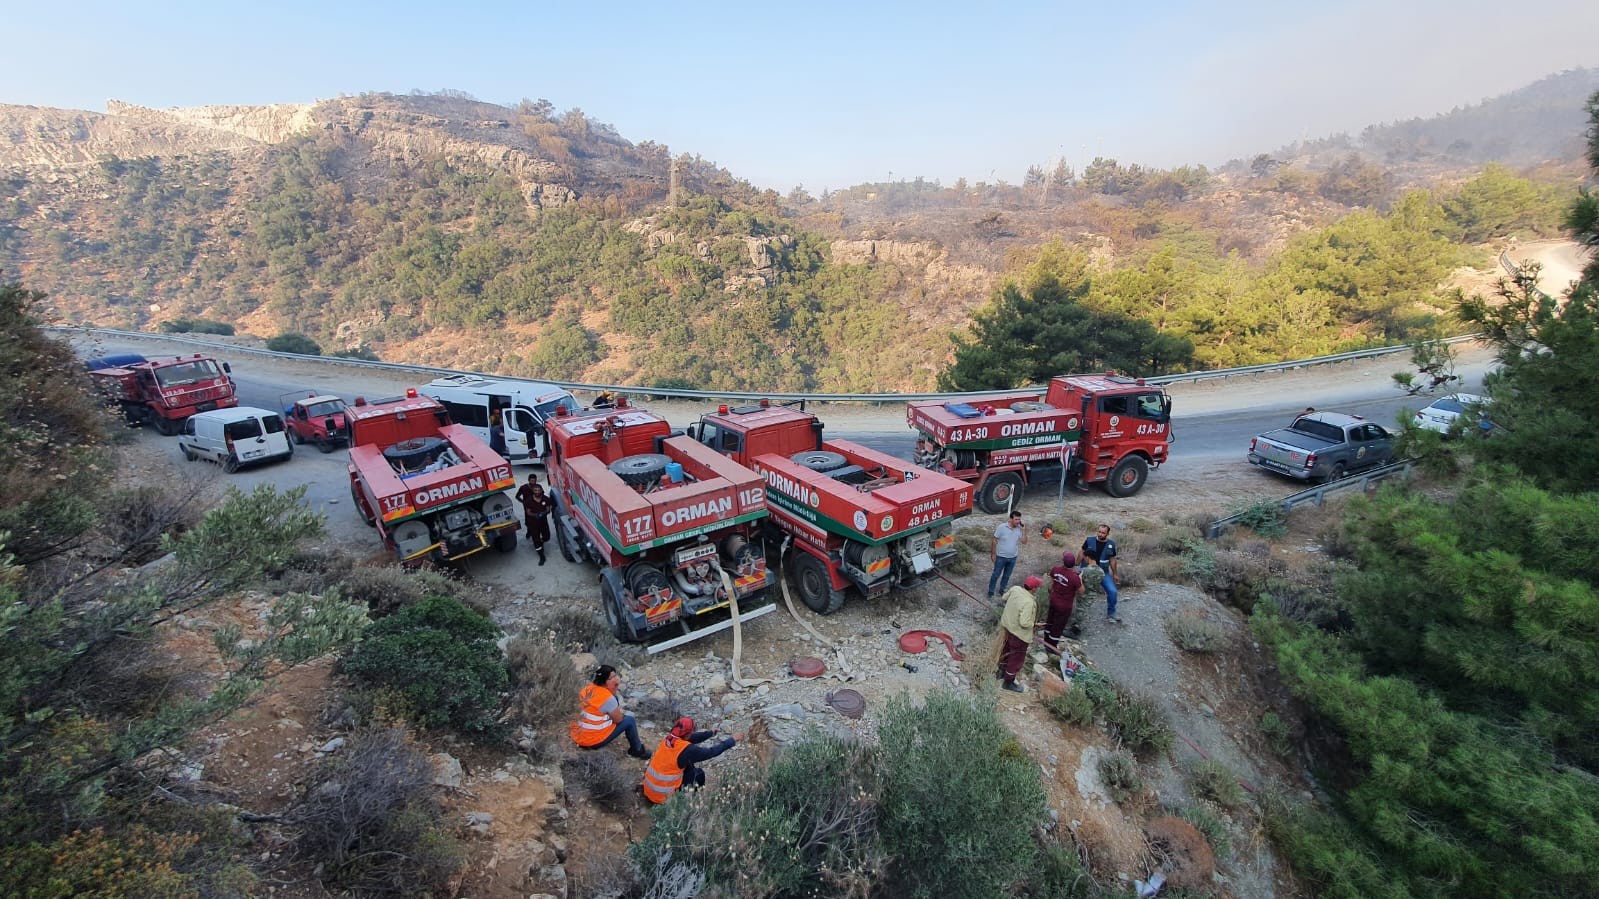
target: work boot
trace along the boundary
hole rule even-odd
[[[545,550],[541,547],[537,549],[539,562],[537,563],[542,567],[546,562]]]
[[[649,751],[642,747],[632,747],[627,750],[627,754],[631,757],[638,759],[648,759],[652,756]]]
[[[1013,680],[1006,680],[1001,687],[1005,690],[1016,693],[1024,693],[1026,692],[1025,688],[1018,684]]]

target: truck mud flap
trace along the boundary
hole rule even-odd
[[[687,633],[665,641],[647,646],[647,654],[653,655],[693,641],[731,628],[734,620],[730,617],[715,624],[695,629]],[[740,614],[738,619],[741,624],[770,613],[776,609],[775,603],[769,603]]]

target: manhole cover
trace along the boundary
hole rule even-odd
[[[841,714],[852,719],[860,718],[864,714],[866,702],[863,696],[857,691],[845,688],[828,694],[827,699],[828,704]]]
[[[817,677],[824,673],[826,669],[822,660],[814,657],[801,657],[791,660],[789,665],[791,673],[796,677],[805,678],[812,678]]]

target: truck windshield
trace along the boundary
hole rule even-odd
[[[308,416],[316,417],[337,414],[343,411],[344,405],[342,401],[325,401],[310,405],[305,409]]]
[[[537,404],[534,408],[539,417],[544,420],[554,417],[558,408],[564,408],[569,415],[574,415],[580,412],[581,408],[573,396],[568,395],[562,397]]]
[[[1342,429],[1337,426],[1327,423],[1305,418],[1300,418],[1291,426],[1291,430],[1332,442],[1341,442],[1345,439]]]
[[[197,360],[175,365],[156,368],[153,373],[159,385],[163,387],[175,387],[194,383],[198,381],[213,379],[220,375],[214,362],[210,360]]]

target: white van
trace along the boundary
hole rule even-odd
[[[572,415],[582,410],[571,392],[553,384],[511,379],[489,379],[471,374],[437,378],[422,388],[420,392],[441,402],[447,409],[453,422],[467,427],[513,464],[542,464],[547,448],[544,423],[563,407]],[[498,446],[491,431],[491,422],[501,422],[504,447]]]
[[[294,448],[285,434],[283,420],[279,413],[261,408],[240,406],[195,414],[186,420],[178,437],[178,445],[184,457],[190,461],[201,458],[220,463],[226,472],[232,473],[244,465],[291,458]]]

